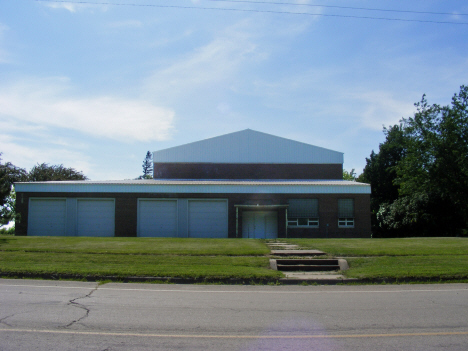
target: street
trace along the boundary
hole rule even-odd
[[[0,350],[172,350],[176,349],[199,350],[428,350],[468,350],[468,284],[333,286],[235,286],[213,285],[126,284],[112,283],[100,285],[89,282],[24,280],[0,279]]]

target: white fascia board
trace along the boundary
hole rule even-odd
[[[66,193],[140,193],[180,193],[207,194],[211,193],[216,194],[233,194],[244,193],[251,194],[255,193],[262,194],[370,194],[371,190],[370,185],[359,183],[355,185],[343,184],[260,184],[150,184],[72,184],[65,184],[55,183],[51,184],[43,183],[17,183],[15,186],[15,192]]]

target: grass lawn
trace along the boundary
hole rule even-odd
[[[146,255],[84,254],[29,252],[12,251],[0,253],[0,272],[8,272],[16,274],[32,273],[39,274],[69,274],[81,276],[93,275],[98,276],[109,276],[126,277],[130,276],[149,277],[176,277],[205,278],[209,279],[218,278],[262,279],[279,277],[282,273],[269,269],[269,260],[265,257],[233,256],[208,256]]]
[[[70,274],[80,276],[115,276],[122,277],[133,276],[206,278],[270,279],[281,277],[282,273],[269,269],[269,259],[264,255],[270,252],[263,241],[231,239],[187,239],[165,238],[94,238],[72,237],[24,237],[0,236],[0,274]]]
[[[384,279],[388,278],[395,279],[440,279],[468,280],[468,238],[402,238],[400,239],[287,239],[286,241],[299,245],[300,247],[321,250],[332,256],[346,258],[351,269],[343,273],[348,277],[353,278],[376,279],[374,278]]]
[[[144,277],[172,277],[209,279],[239,279],[272,280],[282,277],[282,273],[270,269],[267,255],[270,251],[263,240],[219,239],[138,238],[95,238],[73,237],[18,237],[0,234],[0,275],[56,275],[65,274],[77,277],[96,276],[113,276],[123,278],[131,276]],[[304,249],[308,248],[321,250],[332,256],[346,258],[351,268],[343,273],[350,278],[370,279],[446,279],[462,281],[468,281],[468,238],[406,238],[404,239],[285,239],[291,243],[297,244]]]
[[[262,256],[269,253],[270,251],[263,241],[251,240],[227,239],[198,239],[176,238],[131,238],[75,237],[26,237],[4,235],[0,235],[0,251],[17,251],[40,252],[71,253],[130,254],[175,255],[192,255],[201,256],[205,255],[240,256]]]

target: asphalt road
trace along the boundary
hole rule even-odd
[[[451,350],[468,350],[468,284],[349,286],[237,286],[203,285],[108,284],[98,286],[94,283],[21,280],[0,280],[0,350],[240,350]]]

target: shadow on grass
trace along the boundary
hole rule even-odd
[[[13,240],[15,240],[13,236],[12,238],[7,238],[3,237],[1,238],[0,239],[0,249],[3,245],[4,246],[8,244]]]

